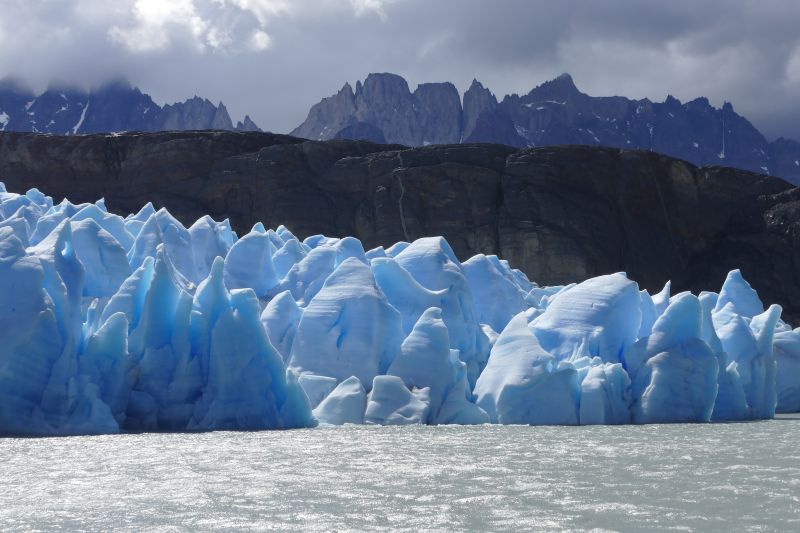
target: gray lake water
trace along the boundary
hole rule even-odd
[[[0,529],[5,530],[267,530],[329,531],[334,530],[551,530],[595,528],[613,530],[669,529],[690,530],[800,530],[800,417],[794,416],[766,422],[735,424],[604,427],[356,427],[253,433],[157,434],[38,439],[0,439]]]

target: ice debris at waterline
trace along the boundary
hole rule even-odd
[[[358,239],[313,236],[300,241],[285,227],[267,231],[260,223],[240,239],[225,222],[203,217],[187,229],[167,211],[148,205],[126,219],[108,212],[103,203],[74,205],[66,200],[57,205],[35,188],[24,195],[9,193],[0,185],[0,434],[52,435],[138,431],[291,428],[327,424],[611,424],[765,419],[780,411],[800,411],[800,333],[781,321],[779,306],[765,307],[738,271],[731,271],[719,292],[670,294],[669,284],[654,296],[619,272],[563,287],[539,287],[498,257],[478,255],[461,264],[443,237],[431,237],[365,252]]]

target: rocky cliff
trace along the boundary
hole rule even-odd
[[[769,143],[758,130],[727,103],[720,108],[713,107],[705,97],[683,103],[670,96],[660,103],[646,99],[634,100],[622,97],[592,97],[580,91],[567,73],[542,84],[524,95],[509,94],[500,101],[476,80],[465,93],[462,105],[452,84],[422,84],[412,94],[404,79],[393,74],[370,74],[354,93],[348,85],[334,97],[326,99],[312,107],[307,120],[291,134],[311,139],[356,138],[367,128],[343,130],[354,122],[364,122],[381,133],[387,142],[415,146],[433,143],[489,142],[521,147],[538,147],[565,144],[579,144],[655,151],[683,159],[698,165],[724,165],[782,177],[794,183],[800,183],[800,143],[784,139]],[[370,140],[380,135],[371,130]],[[423,99],[422,93],[434,95]]]
[[[358,135],[370,130],[363,126],[353,130],[352,125],[366,123],[382,134],[383,138],[390,142],[411,146],[454,143],[460,142],[462,131],[462,113],[460,97],[456,88],[450,83],[434,83],[422,84],[412,93],[403,77],[392,74],[370,74],[363,83],[358,82],[354,92],[348,83],[335,95],[325,99],[311,108],[307,120],[293,131],[292,135],[315,140],[326,140],[344,137],[349,130],[350,135]],[[377,136],[373,131],[368,139],[373,139]],[[361,139],[365,137],[358,136],[352,138]]]
[[[800,317],[800,191],[779,179],[727,168],[697,166],[652,152],[576,146],[519,149],[500,145],[466,144],[410,148],[347,140],[320,142],[263,133],[241,133],[216,131],[59,137],[14,133],[0,134],[0,178],[12,191],[36,187],[58,199],[68,195],[72,201],[95,200],[103,195],[110,210],[126,214],[137,210],[148,201],[167,207],[187,224],[207,212],[220,219],[228,216],[241,235],[258,219],[271,228],[284,223],[301,237],[317,233],[358,236],[367,246],[386,245],[427,235],[444,235],[462,259],[477,253],[496,253],[524,270],[533,280],[543,284],[564,283],[622,269],[652,292],[672,278],[674,291],[719,286],[730,269],[739,267],[766,301],[781,303],[795,325]]]

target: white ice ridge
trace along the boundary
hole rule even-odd
[[[800,411],[800,333],[781,321],[779,306],[764,307],[757,294],[735,269],[716,292],[670,294],[670,286],[652,296],[621,272],[562,287],[540,287],[498,257],[479,255],[461,263],[443,237],[431,237],[365,252],[358,239],[311,236],[300,242],[285,226],[268,231],[260,223],[239,239],[228,224],[203,217],[187,229],[167,211],[148,205],[125,218],[107,212],[103,200],[93,204],[58,203],[34,189],[23,195],[8,193],[0,183],[0,435],[55,435],[143,431],[244,430],[345,424],[613,424],[767,419],[777,412]]]

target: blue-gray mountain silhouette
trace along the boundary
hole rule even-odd
[[[452,143],[488,142],[520,147],[576,144],[652,150],[700,165],[723,165],[781,177],[795,183],[800,183],[800,143],[782,138],[770,143],[748,120],[736,113],[729,102],[718,108],[713,107],[705,97],[683,103],[670,95],[661,104],[647,99],[634,100],[619,96],[593,98],[577,89],[571,76],[565,74],[540,85],[524,95],[510,94],[501,100],[475,80],[461,99],[452,83],[431,83],[419,85],[412,93],[403,77],[392,74],[369,74],[364,83],[357,82],[355,92],[348,83],[335,95],[324,99],[312,107],[305,121],[291,135],[317,140],[340,138],[364,138],[412,146]]]
[[[34,132],[65,135],[130,131],[199,130],[213,129],[217,130],[260,131],[248,115],[234,126],[223,102],[215,106],[211,101],[196,96],[183,102],[161,106],[155,103],[152,98],[124,80],[117,80],[90,91],[79,90],[65,86],[52,85],[43,93],[37,96],[34,92],[14,80],[1,80],[0,85],[0,131]]]

